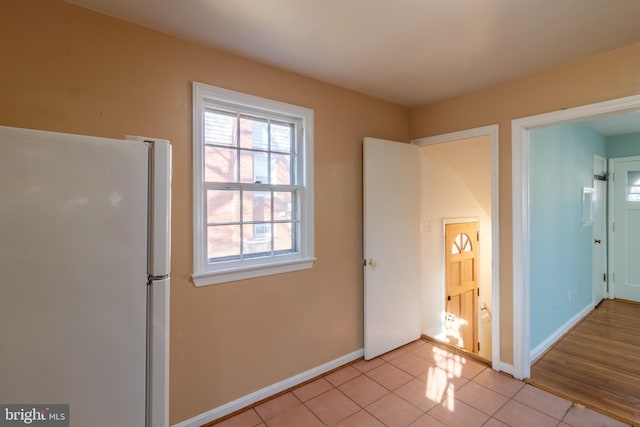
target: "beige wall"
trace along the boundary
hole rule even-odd
[[[511,139],[511,120],[552,111],[633,95],[640,94],[640,43],[629,47],[592,57],[497,86],[433,104],[412,111],[411,137],[416,138],[435,135],[493,124],[499,124],[500,224],[500,262],[501,360],[507,363],[513,363],[512,292],[512,250]]]
[[[271,384],[362,348],[362,181],[361,140],[365,135],[408,142],[411,112],[405,108],[120,21],[56,0],[3,0],[0,21],[0,125],[120,138],[129,134],[170,139],[174,149],[172,245],[170,416],[172,424],[182,421]],[[192,260],[191,213],[191,84],[194,80],[315,109],[316,254],[318,261],[312,270],[195,289],[190,279]]]

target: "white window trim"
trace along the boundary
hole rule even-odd
[[[310,109],[199,83],[193,81],[193,241],[194,249],[193,280],[196,287],[308,269],[312,267],[315,260],[314,251],[314,228],[313,137],[314,133],[313,124],[314,112]],[[302,120],[303,136],[302,151],[299,155],[303,162],[298,183],[304,187],[305,194],[304,201],[300,207],[300,253],[274,257],[245,260],[242,266],[226,267],[221,264],[209,264],[207,257],[206,224],[206,205],[204,200],[203,159],[203,131],[202,120],[206,102],[217,103],[225,103],[235,106],[293,117]]]

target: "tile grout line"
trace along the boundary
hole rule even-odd
[[[568,408],[565,412],[561,420],[561,423],[565,421],[564,420],[567,416],[571,410],[575,405],[575,402],[570,401],[571,403]],[[564,423],[567,424],[569,423]]]
[[[387,391],[384,395],[371,402],[365,406],[360,405],[339,389],[339,385],[334,387],[360,408],[359,410],[363,410],[377,421],[386,426],[387,425],[374,414],[370,412],[367,408],[390,394],[392,394],[411,406],[421,412],[421,415],[414,420],[412,420],[412,423],[428,412],[417,407],[396,393],[396,390],[414,380],[419,380],[418,377],[396,365],[392,361],[412,352],[414,349],[402,352],[396,357],[389,360],[379,358],[385,362],[366,372],[362,372],[356,368],[361,374],[340,385],[341,386],[358,378],[363,376],[377,384]],[[367,374],[385,365],[383,364],[388,364],[398,369],[411,377],[408,381],[398,386],[395,390],[391,390],[386,387]],[[342,422],[355,414],[353,414],[340,421]],[[427,359],[419,358],[421,359],[429,363]]]
[[[340,391],[339,387],[366,375],[362,372],[356,368],[353,368],[360,373],[356,376],[338,385],[334,385],[334,384],[327,380],[332,388],[321,393],[313,397],[302,403],[321,423],[326,426],[326,425],[308,405],[307,407],[307,402],[308,402],[332,391],[335,390],[350,401],[355,404],[358,409],[357,411],[353,413],[338,421],[335,425],[339,424],[362,410],[364,410],[372,416],[377,420],[381,422],[372,414],[367,411],[365,407],[362,406],[356,402],[349,396],[341,390]]]
[[[500,407],[495,410],[493,414],[488,414],[486,415],[489,415],[489,419],[484,423],[482,424],[484,425],[492,419],[502,422],[498,419],[494,417],[498,412],[512,400],[513,399],[487,387],[472,380],[469,381],[472,382],[477,385],[487,390],[492,391],[498,394],[507,398],[507,399]],[[478,408],[473,407],[476,409],[486,414],[486,413]],[[477,376],[480,374],[476,375]]]
[[[571,404],[565,411],[561,418],[559,419],[549,414],[544,412],[539,409],[532,406],[524,402],[515,399],[515,396],[522,390],[527,386],[526,382],[524,386],[509,400],[513,400],[518,403],[529,408],[549,417],[555,420],[558,420],[558,425],[563,422],[564,419],[568,413],[574,405],[574,402],[569,401]]]

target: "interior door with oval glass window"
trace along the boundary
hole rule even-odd
[[[451,344],[477,354],[478,349],[477,340],[477,306],[478,284],[478,222],[463,222],[445,224],[445,252],[446,312],[445,325],[447,338]]]

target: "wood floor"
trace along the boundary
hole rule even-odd
[[[534,364],[531,369],[531,383],[541,388],[551,391],[635,426],[640,426],[640,304],[614,300],[604,300],[599,306]]]

